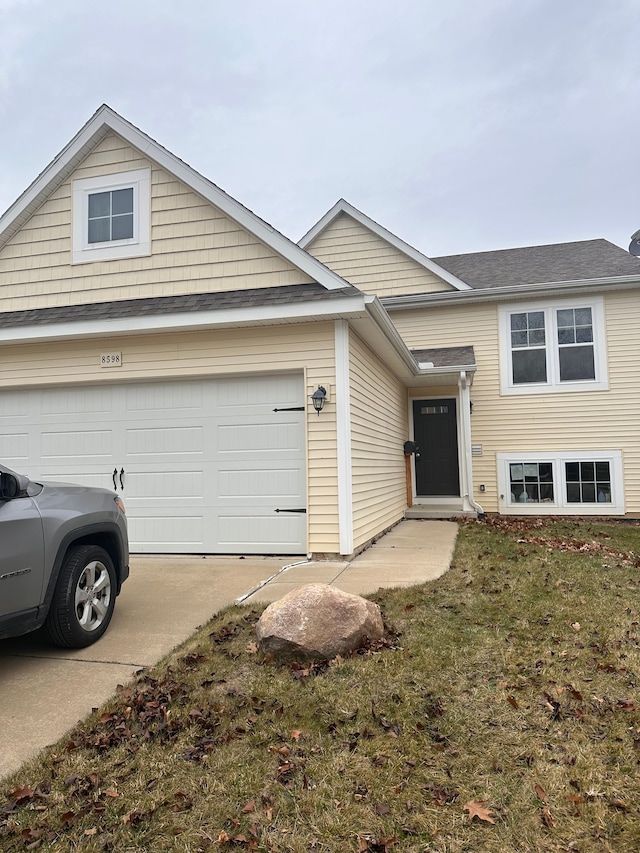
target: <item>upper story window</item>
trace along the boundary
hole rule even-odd
[[[73,263],[79,263],[147,255],[150,251],[150,169],[143,169],[101,177],[73,181]]]
[[[538,304],[500,307],[501,371],[502,393],[511,394],[574,390],[600,390],[608,388],[604,328],[604,313],[602,297],[595,297],[586,302],[563,301],[548,305]]]

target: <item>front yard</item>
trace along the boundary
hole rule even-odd
[[[257,608],[234,608],[222,613],[156,668],[143,673],[56,746],[0,784],[0,848],[4,851],[32,850],[133,851],[239,851],[345,853],[563,851],[627,853],[640,849],[640,568],[639,524],[497,520],[462,525],[451,571],[432,584],[377,594],[388,630],[387,641],[327,665],[290,667],[263,658],[253,641]]]

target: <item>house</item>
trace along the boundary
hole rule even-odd
[[[494,512],[632,515],[640,513],[637,405],[633,394],[639,346],[634,338],[640,264],[604,240],[429,259],[341,200],[296,245],[108,107],[103,105],[0,219],[0,458],[9,466],[38,478],[77,481],[118,490],[127,505],[133,551],[167,553],[353,554],[410,512],[425,515]],[[404,455],[408,439],[420,446],[417,455]],[[314,394],[325,403],[318,413],[311,401]]]

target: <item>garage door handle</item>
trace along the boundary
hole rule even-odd
[[[274,510],[277,513],[285,512],[292,513],[305,513],[305,515],[307,511],[306,508],[283,509],[278,508]]]
[[[122,468],[119,477],[121,490],[124,490],[124,486],[123,477],[125,473],[124,468]]]
[[[117,488],[116,478],[117,476],[117,468],[114,468],[114,470],[112,475],[113,483],[113,487],[115,491]]]

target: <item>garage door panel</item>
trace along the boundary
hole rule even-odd
[[[95,430],[85,429],[48,432],[43,432],[41,439],[41,459],[46,460],[54,459],[61,460],[69,460],[73,463],[78,457],[109,458],[113,456],[113,446],[111,430]]]
[[[8,433],[3,435],[0,440],[0,445],[2,452],[0,457],[8,467],[12,467],[12,463],[19,464],[29,459],[29,433]]]
[[[139,473],[130,472],[128,469],[125,473],[125,493],[128,506],[138,504],[154,505],[158,502],[167,503],[188,498],[201,502],[204,490],[203,486],[204,476],[202,471],[170,471]]]
[[[304,533],[306,526],[305,516],[287,517],[279,515],[274,518],[270,516],[222,515],[219,519],[218,537],[221,545],[230,551],[236,551],[241,547],[246,548],[251,546],[275,553],[300,553],[292,549],[297,548],[301,537]]]
[[[113,388],[109,386],[95,388],[97,387],[80,387],[82,388],[59,390],[45,390],[41,392],[40,401],[40,408],[43,415],[61,415],[66,419],[70,414],[84,415],[94,413],[108,413],[113,411]]]
[[[186,410],[193,410],[198,411],[203,409],[203,383],[190,381],[182,383],[162,383],[130,386],[126,387],[125,408],[127,413],[141,414],[145,412],[170,416],[172,412],[181,414]]]
[[[218,448],[220,452],[261,453],[274,453],[280,451],[290,451],[302,450],[300,439],[300,423],[276,421],[269,423],[245,424],[244,425],[232,424],[219,427],[218,432]]]
[[[129,532],[131,540],[136,542],[139,550],[150,553],[177,552],[191,551],[196,552],[204,552],[205,546],[203,535],[205,525],[203,515],[182,515],[178,518],[173,514],[164,515],[157,513],[153,515],[142,515],[129,517]]]
[[[299,490],[299,468],[291,468],[287,470],[275,469],[257,470],[253,469],[241,470],[220,470],[218,477],[218,495],[221,500],[239,498],[247,500],[257,497],[270,498],[275,501],[281,498],[286,497],[300,501],[302,497]]]
[[[138,455],[142,456],[157,455],[168,456],[178,454],[202,454],[204,450],[204,431],[202,427],[186,426],[175,426],[171,427],[158,427],[126,430],[125,449],[126,454],[130,457]]]

